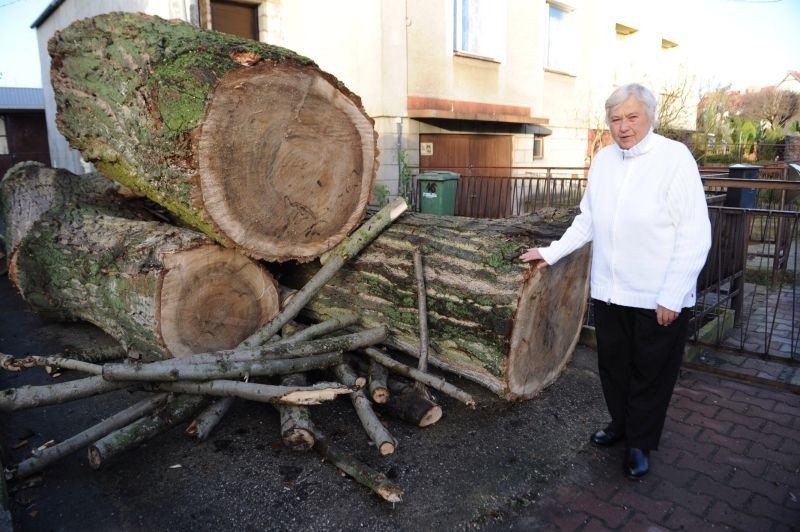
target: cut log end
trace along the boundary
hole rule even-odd
[[[361,221],[370,195],[376,169],[377,147],[373,123],[357,102],[333,85],[326,75],[316,69],[264,61],[250,68],[232,71],[220,80],[209,105],[199,142],[199,169],[204,202],[208,213],[221,230],[249,255],[266,260],[311,260],[335,246]]]
[[[396,445],[392,442],[384,442],[380,444],[378,449],[381,456],[389,455],[394,453]]]
[[[299,428],[293,428],[282,433],[282,440],[285,446],[291,450],[300,452],[312,449],[315,442],[314,434],[310,430]]]
[[[385,388],[377,388],[371,392],[371,397],[373,401],[378,404],[385,404],[389,400],[390,394],[389,390]]]
[[[99,451],[96,447],[92,446],[88,448],[88,458],[89,464],[91,468],[96,470],[101,467],[103,462],[102,457]]]
[[[579,338],[587,303],[588,289],[588,278],[586,271],[591,248],[587,245],[553,266],[541,270],[532,267],[531,274],[525,281],[515,319],[515,326],[511,339],[507,372],[507,389],[505,394],[508,399],[529,399],[556,380],[569,361]],[[568,290],[554,290],[555,286],[572,287]]]
[[[419,427],[426,427],[434,424],[440,420],[442,416],[442,407],[436,405],[431,408],[428,411],[419,421]]]
[[[376,491],[378,495],[388,502],[394,503],[398,503],[402,502],[403,490],[399,486],[393,485],[378,488]]]
[[[232,250],[213,245],[207,245],[165,257],[165,263],[168,269],[163,279],[161,294],[161,331],[163,340],[171,356],[183,356],[198,352],[215,351],[233,348],[275,316],[279,310],[279,295],[277,285],[271,275],[252,261]]]

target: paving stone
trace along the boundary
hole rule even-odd
[[[782,504],[789,491],[789,487],[785,484],[781,482],[755,476],[744,470],[736,470],[728,483],[731,488],[746,490],[756,494],[760,494],[768,498],[775,504]]]
[[[580,497],[575,499],[572,504],[573,509],[590,515],[602,521],[605,526],[611,528],[619,527],[626,519],[629,513],[628,510],[619,505],[611,504],[597,498],[593,494],[588,494],[584,497]]]
[[[687,423],[693,424],[703,428],[704,431],[711,430],[723,435],[730,433],[735,424],[732,422],[723,420],[718,418],[723,412],[721,411],[716,418],[710,418],[706,416],[694,413],[687,419]]]
[[[632,510],[638,514],[643,514],[650,522],[661,523],[665,519],[672,507],[672,502],[668,500],[660,500],[627,491],[624,492],[618,492],[609,502],[623,508]]]
[[[698,493],[708,495],[718,500],[724,500],[737,507],[741,507],[749,500],[751,493],[749,489],[737,489],[718,482],[706,475],[700,474],[696,478],[690,487],[691,490]]]
[[[676,508],[666,521],[665,526],[672,530],[695,531],[717,530],[721,531],[732,530],[741,530],[727,525],[716,526],[705,519],[701,516],[696,515],[689,512],[683,508]]]
[[[665,500],[672,501],[673,505],[682,507],[694,515],[704,515],[707,511],[714,500],[713,496],[699,493],[671,483],[663,479],[659,479],[655,487],[650,494],[650,497],[657,500]]]
[[[738,509],[731,506],[728,502],[722,501],[717,501],[713,506],[707,517],[709,521],[722,524],[733,527],[739,530],[754,531],[765,531],[770,530],[772,523],[770,519],[763,517],[755,517],[745,513]]]
[[[770,499],[759,494],[755,494],[752,499],[748,504],[746,508],[748,512],[757,517],[761,517],[776,521],[790,527],[798,525],[797,520],[797,511],[789,508],[783,505],[776,504]]]
[[[733,438],[744,438],[749,439],[755,442],[761,442],[768,447],[777,448],[782,442],[782,438],[777,435],[764,434],[760,432],[751,430],[741,425],[736,425],[730,434]]]
[[[741,469],[749,473],[754,476],[758,476],[764,474],[768,465],[767,461],[760,459],[755,459],[748,457],[741,451],[731,450],[730,448],[721,446],[712,459],[716,462],[729,465],[736,469]]]

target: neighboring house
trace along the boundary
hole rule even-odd
[[[38,35],[43,79],[49,79],[49,58],[46,51],[47,40],[57,30],[78,19],[114,10],[141,11],[167,18],[182,19],[202,27],[242,35],[289,48],[314,60],[359,95],[379,134],[380,164],[377,181],[397,194],[400,180],[400,152],[408,165],[424,169],[449,168],[464,173],[489,174],[513,167],[516,176],[534,172],[531,166],[583,167],[592,150],[589,140],[604,128],[603,100],[616,85],[631,81],[642,81],[658,93],[692,83],[684,64],[688,53],[666,25],[667,16],[654,17],[652,6],[646,2],[567,0],[242,0],[236,2],[212,0],[54,0],[33,25]],[[54,164],[79,172],[84,164],[54,128],[55,106],[51,87],[44,87]],[[684,124],[692,128],[695,115],[686,113]]]
[[[49,166],[51,161],[49,152],[47,136],[47,125],[45,119],[45,108],[42,88],[18,88],[0,87],[0,180],[11,166],[22,161],[39,161]]]
[[[800,93],[800,71],[789,71],[783,79],[775,86],[779,90],[784,90],[789,91],[796,92]]]

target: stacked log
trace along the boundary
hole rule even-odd
[[[314,319],[324,319],[346,310],[360,312],[364,326],[387,325],[392,333],[387,345],[418,357],[420,343],[419,324],[413,251],[418,248],[425,258],[424,273],[431,347],[429,363],[472,380],[510,400],[531,398],[556,379],[568,362],[580,335],[588,296],[588,266],[590,251],[588,245],[552,267],[540,270],[520,262],[518,256],[529,247],[544,245],[562,235],[575,215],[574,210],[548,209],[536,214],[512,219],[493,220],[405,213],[355,259],[347,263],[307,305],[306,313]],[[301,286],[318,265],[314,263],[288,269],[279,275],[280,282],[289,286]]]
[[[288,50],[145,15],[114,12],[77,22],[55,34],[49,43],[59,130],[101,173],[81,176],[31,163],[16,165],[0,183],[10,279],[33,309],[62,319],[90,321],[119,341],[133,361],[103,365],[56,356],[33,356],[21,359],[0,353],[0,367],[13,371],[47,365],[91,374],[88,378],[53,385],[5,390],[0,394],[0,410],[31,408],[123,389],[150,391],[152,397],[11,470],[18,479],[91,442],[90,458],[94,466],[204,409],[190,426],[192,436],[204,439],[235,399],[273,403],[281,414],[282,432],[288,448],[313,449],[388,501],[399,502],[402,490],[380,474],[334,449],[314,426],[306,406],[349,394],[362,425],[381,455],[394,453],[397,443],[376,410],[424,428],[443,416],[431,389],[474,407],[474,397],[427,369],[429,364],[463,376],[510,400],[532,398],[553,381],[566,366],[580,334],[588,290],[588,247],[544,271],[518,261],[523,250],[560,238],[576,213],[555,209],[511,220],[485,220],[406,213],[406,202],[396,199],[360,226],[376,172],[376,134],[358,98],[311,61]],[[262,259],[296,292],[281,304],[277,284]],[[416,369],[397,361],[397,351],[420,357]],[[124,189],[161,207],[157,217],[145,202],[120,194]],[[339,380],[309,383],[311,371]],[[317,323],[307,327],[292,321],[300,315]],[[349,327],[352,335],[328,336]],[[206,396],[221,398],[206,408]]]
[[[111,13],[76,22],[53,35],[47,46],[51,57],[51,79],[58,109],[57,125],[72,147],[103,174],[164,206],[183,222],[228,247],[233,247],[254,258],[275,261],[314,259],[340,242],[362,220],[376,173],[377,142],[372,120],[364,111],[359,98],[310,60],[286,49],[222,33],[199,29],[186,23],[131,13]]]
[[[272,275],[257,263],[231,249],[223,248],[198,232],[154,220],[144,210],[114,194],[115,185],[100,175],[78,176],[67,171],[47,168],[38,163],[20,163],[8,171],[0,186],[10,260],[8,277],[32,309],[62,320],[80,320],[93,323],[119,341],[130,356],[150,360],[232,348],[272,318],[279,309],[279,293]]]

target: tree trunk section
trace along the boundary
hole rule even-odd
[[[159,203],[184,222],[226,246],[235,247],[252,257],[271,261],[310,260],[332,248],[362,220],[377,169],[377,137],[372,119],[366,114],[359,99],[331,75],[319,69],[314,62],[287,49],[152,16],[130,13],[112,13],[78,21],[53,35],[47,47],[52,58],[51,79],[56,97],[58,129],[100,172]]]
[[[429,363],[473,380],[507,399],[523,399],[533,397],[557,378],[569,360],[579,337],[588,296],[588,270],[590,247],[586,246],[553,266],[541,270],[520,261],[518,256],[529,247],[542,246],[560,237],[572,221],[576,211],[551,209],[531,216],[502,220],[493,220],[406,213],[337,273],[306,307],[306,313],[316,319],[325,319],[347,308],[361,313],[363,326],[385,323],[391,330],[387,345],[418,355],[420,338],[413,250],[418,247],[425,258],[424,270],[430,339]],[[312,273],[314,264],[283,272],[280,283],[293,286]]]
[[[279,311],[279,297],[276,283],[270,274],[255,262],[234,250],[221,247],[200,233],[157,222],[117,217],[125,210],[76,204],[52,208],[40,216],[21,236],[10,261],[9,278],[34,310],[61,319],[86,321],[94,324],[119,341],[129,354],[152,360],[203,352],[211,352],[234,347],[272,318]],[[56,204],[43,187],[41,196],[29,195],[33,203]],[[15,210],[4,211],[10,227],[23,227],[14,218]],[[3,194],[17,189],[3,181]],[[82,176],[71,176],[72,182],[80,182]]]
[[[32,225],[50,209],[79,203],[84,204],[114,206],[121,209],[121,203],[126,200],[119,193],[120,188],[118,184],[96,173],[78,176],[66,170],[49,168],[40,162],[27,161],[16,164],[8,170],[0,183],[0,208],[5,224],[6,253],[10,256],[28,233]],[[130,217],[137,216],[131,212]]]

